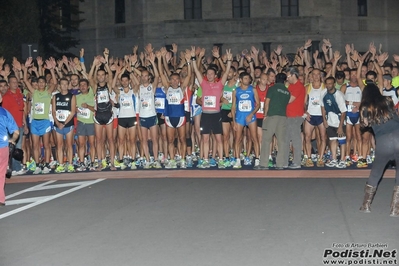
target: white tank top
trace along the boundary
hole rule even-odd
[[[119,101],[120,106],[119,111],[119,118],[129,118],[136,117],[136,106],[134,106],[135,102],[133,100],[133,90],[131,89],[126,93],[125,93],[123,88],[120,88]]]
[[[308,108],[307,110],[310,115],[316,116],[320,116],[322,115],[321,108],[321,103],[326,93],[326,89],[321,87],[318,89],[314,89],[313,86],[309,92],[308,97],[309,102],[308,103]]]
[[[146,88],[142,85],[140,85],[139,94],[139,116],[143,118],[147,118],[149,117],[156,116],[156,113],[154,101],[154,94],[152,86],[152,84],[149,84]]]
[[[350,85],[348,82],[345,94],[345,100],[349,102],[347,106],[347,112],[352,112],[353,106],[352,102],[361,102],[362,94],[361,88],[357,86],[355,87],[350,86]]]

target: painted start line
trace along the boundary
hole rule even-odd
[[[46,182],[14,193],[6,196],[6,206],[1,208],[0,210],[7,210],[7,206],[20,205],[25,205],[23,206],[0,214],[0,220],[7,217],[29,209],[31,208],[47,202],[63,196],[105,180],[106,179],[97,179],[95,180],[85,181],[56,184],[57,180],[51,180]],[[46,195],[46,196],[33,197],[10,200],[15,197],[22,195],[28,192],[40,191],[47,190],[51,191],[51,189],[61,189],[63,188],[67,189],[57,194]]]

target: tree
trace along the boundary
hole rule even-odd
[[[14,57],[21,58],[21,45],[24,43],[37,43],[40,37],[40,33],[38,25],[39,17],[36,0],[1,0],[0,17],[0,32],[1,36],[0,41],[0,56],[3,56],[9,62],[11,62],[11,58]]]
[[[38,10],[40,15],[39,26],[41,36],[39,44],[45,57],[52,56],[58,57],[64,55],[71,56],[68,50],[73,47],[77,47],[79,40],[74,35],[77,31],[78,33],[79,25],[83,20],[79,19],[79,14],[82,13],[79,9],[78,5],[78,1],[82,2],[85,0],[36,0],[38,5]]]

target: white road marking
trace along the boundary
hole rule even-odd
[[[44,203],[60,197],[69,194],[73,192],[102,181],[106,179],[98,179],[93,181],[77,182],[73,183],[80,183],[75,187],[57,194],[48,196],[32,198],[28,198],[24,199],[11,201],[11,205],[17,204],[18,201],[25,203],[32,202],[32,199],[38,199],[30,204],[24,206],[2,214],[0,215],[0,219],[2,219],[12,215],[23,211]],[[17,192],[6,197],[6,199],[14,197],[30,191],[40,190],[40,188],[46,189],[45,185],[56,181],[49,181],[42,184]],[[6,206],[9,205],[7,200],[6,202]],[[53,186],[53,188],[59,188],[54,186]],[[59,185],[64,185],[63,183]]]
[[[6,196],[6,200],[7,200],[14,197],[22,194],[33,190],[44,186],[48,184],[50,184],[56,182],[56,180],[50,180],[52,181],[48,181],[44,183],[34,186],[18,192],[11,194]]]

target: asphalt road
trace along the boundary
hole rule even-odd
[[[86,265],[167,265],[182,266],[199,265],[258,266],[263,265],[282,266],[287,265],[304,266],[323,265],[323,254],[330,248],[332,253],[346,251],[340,244],[385,244],[384,251],[393,251],[399,249],[399,218],[389,217],[389,208],[393,184],[393,179],[383,180],[377,192],[370,215],[358,212],[362,202],[365,179],[245,179],[189,179],[123,179],[99,180],[94,183],[77,183],[73,186],[65,185],[73,181],[58,181],[50,183],[35,183],[7,184],[6,195],[15,195],[6,201],[12,205],[0,208],[0,265],[11,266]],[[38,188],[18,195],[14,194],[34,186]],[[367,248],[352,248],[359,251]]]

